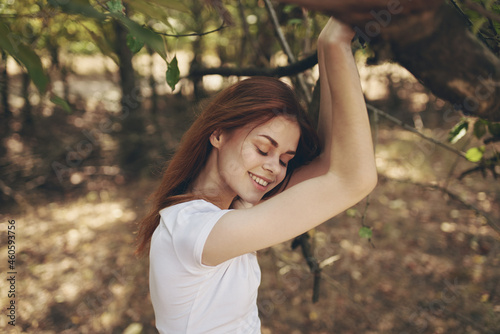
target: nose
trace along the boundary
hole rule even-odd
[[[269,157],[269,159],[267,159],[263,166],[264,169],[269,171],[270,172],[274,175],[275,175],[279,174],[281,166],[279,160],[279,158],[275,158]]]

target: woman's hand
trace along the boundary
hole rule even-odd
[[[321,32],[318,38],[318,44],[326,45],[337,44],[350,44],[354,37],[355,33],[352,28],[345,24],[331,17]]]

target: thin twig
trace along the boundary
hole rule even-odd
[[[104,4],[100,1],[98,0],[95,1],[104,9],[109,11],[109,8]]]
[[[456,2],[455,0],[450,0],[450,1],[457,11],[465,20],[468,26],[472,28],[473,24],[469,17],[465,14],[461,8]],[[491,47],[487,42],[486,39],[480,31],[478,31],[477,35],[480,40],[491,50],[493,51]],[[462,3],[463,0],[461,0]]]
[[[156,33],[164,36],[173,37],[177,37],[177,38],[181,37],[200,36],[204,36],[221,30],[227,27],[224,22],[222,25],[215,29],[208,31],[200,33],[196,33],[178,34],[172,34],[160,32],[154,30],[149,27],[147,27]]]
[[[465,20],[467,23],[470,28],[473,24],[469,17],[467,16],[456,2],[455,0],[450,0],[450,1],[453,6],[457,11]]]
[[[456,156],[456,157],[453,163],[452,164],[444,183],[444,185],[443,187],[447,189],[452,177],[453,173],[459,162],[460,157]],[[471,138],[468,138],[462,146],[464,149],[470,142]]]
[[[322,269],[319,265],[319,263],[314,254],[313,242],[308,241],[312,237],[306,232],[299,236],[294,239],[292,243],[292,249],[296,249],[300,245],[302,252],[303,256],[310,270],[314,277],[313,284],[313,289],[312,302],[315,303],[319,300],[320,291],[321,273]]]
[[[284,35],[279,23],[276,12],[270,0],[264,0],[267,9],[270,16],[270,18],[275,30],[275,32],[282,47],[289,60],[289,63],[295,63],[296,59]],[[312,98],[310,90],[305,82],[303,74],[299,73],[297,76],[302,91],[307,100],[307,103],[310,103]]]
[[[497,174],[495,170],[495,166],[497,165],[500,160],[499,156],[494,156],[490,158],[483,161],[479,164],[479,166],[471,168],[463,172],[459,175],[458,180],[464,179],[463,178],[467,175],[476,172],[481,172],[484,174],[487,169],[490,169],[495,179],[497,178]]]
[[[472,10],[473,10],[487,18],[491,19],[495,21],[500,22],[500,15],[497,14],[489,11],[481,5],[477,3],[475,3],[469,0],[464,0],[466,1],[463,1],[466,7]]]
[[[370,198],[369,194],[366,198],[366,202],[365,206],[361,219],[361,223],[362,227],[367,227],[371,229],[371,227],[366,226],[365,222],[368,209],[368,208],[370,204]],[[368,238],[368,240],[373,249],[375,246],[371,238]]]
[[[386,176],[381,176],[387,180],[397,182],[409,184],[422,188],[427,189],[437,190],[442,192],[449,196],[449,198],[460,203],[469,209],[474,211],[485,218],[488,225],[495,231],[500,234],[500,225],[496,222],[485,212],[477,207],[473,204],[463,200],[460,196],[445,188],[436,184],[426,184],[417,182],[407,179],[399,179],[393,178]]]
[[[61,13],[52,13],[49,15],[43,15],[48,12],[38,12],[40,13],[32,14],[0,14],[0,19],[17,19],[21,18],[40,19],[44,19],[48,17],[53,17]]]
[[[403,128],[418,135],[426,140],[446,149],[447,150],[454,153],[463,158],[467,160],[465,153],[454,148],[433,138],[427,136],[422,133],[415,128],[407,124],[387,113],[367,103],[367,108]]]
[[[372,122],[374,125],[373,138],[374,136],[373,143],[374,152],[376,152],[377,147],[378,143],[379,131],[378,133],[379,127],[379,119],[378,115],[380,115],[376,112],[373,112],[372,117]],[[369,205],[370,205],[370,196],[369,194],[366,198],[366,202],[364,210],[361,219],[361,224],[363,227],[367,227],[365,223],[367,213]],[[368,240],[373,249],[375,246],[370,237]]]

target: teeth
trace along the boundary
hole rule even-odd
[[[254,181],[263,186],[267,186],[268,185],[268,181],[267,183],[266,181],[261,179],[262,178],[259,178],[252,174],[250,174],[251,177]]]

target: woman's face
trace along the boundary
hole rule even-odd
[[[266,193],[278,185],[285,178],[288,162],[294,157],[300,137],[300,128],[295,120],[282,116],[278,116],[258,126],[253,124],[228,132],[222,133],[214,146],[219,150],[218,161],[218,171],[223,185],[247,202],[256,205]]]

